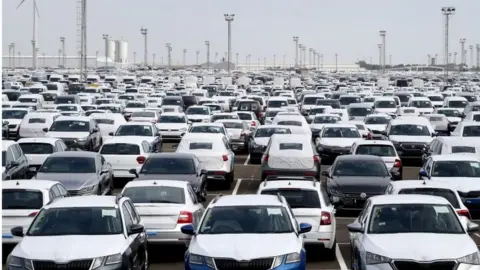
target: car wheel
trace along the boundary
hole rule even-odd
[[[148,270],[149,266],[148,255],[148,250],[149,249],[145,248],[144,253],[144,263],[142,267],[143,270]]]
[[[232,183],[234,180],[234,170],[233,170],[227,175],[226,180],[230,183]]]
[[[326,249],[325,252],[325,256],[326,260],[331,261],[337,260],[336,259],[336,241],[335,239],[331,249]]]

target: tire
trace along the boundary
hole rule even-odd
[[[148,254],[148,250],[145,246],[144,253],[144,263],[142,267],[142,270],[148,270],[149,268]]]
[[[325,249],[325,259],[329,261],[333,261],[336,260],[336,239],[333,244],[331,249]]]

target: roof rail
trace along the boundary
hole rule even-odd
[[[117,205],[122,197],[123,199],[123,194],[119,193],[121,194],[117,194],[115,198],[115,202]]]
[[[277,198],[281,204],[282,202],[283,204],[282,196],[278,191],[277,194]]]
[[[217,202],[219,198],[223,196],[223,194],[220,194],[216,196],[212,201],[212,203],[216,203]]]

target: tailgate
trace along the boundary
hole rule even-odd
[[[268,160],[268,165],[270,168],[291,169],[311,169],[314,167],[313,156],[298,155],[302,151],[288,151],[292,153],[290,155],[284,154],[280,155],[270,156]],[[281,150],[286,152],[287,150]]]
[[[311,231],[318,231],[320,226],[321,219],[320,215],[321,211],[321,209],[313,208],[293,208],[292,210],[296,219],[298,223],[298,224],[303,223],[307,223],[311,225],[312,227]]]
[[[107,162],[111,164],[113,170],[127,170],[127,171],[140,165],[137,163],[136,158],[141,155],[103,155],[103,156]]]
[[[212,155],[208,154],[203,151],[202,152],[196,151],[190,151],[193,152],[197,157],[201,164],[203,169],[208,170],[216,170],[220,169],[224,166],[224,162],[221,154],[216,153],[216,155]]]
[[[171,204],[134,204],[142,220],[147,231],[150,230],[162,230],[173,229],[177,226],[177,222],[179,214],[183,209],[183,205]]]
[[[393,168],[396,158],[397,157],[381,157],[384,162],[385,162],[386,166],[389,170]]]

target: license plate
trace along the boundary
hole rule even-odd
[[[147,233],[147,236],[155,236],[158,234],[155,232],[151,232],[147,231],[146,235]]]
[[[480,203],[480,199],[470,199],[466,201],[466,203],[471,204],[479,204]]]
[[[7,238],[5,239],[9,239],[13,238],[13,235],[9,234],[2,234],[2,238],[4,239]]]

